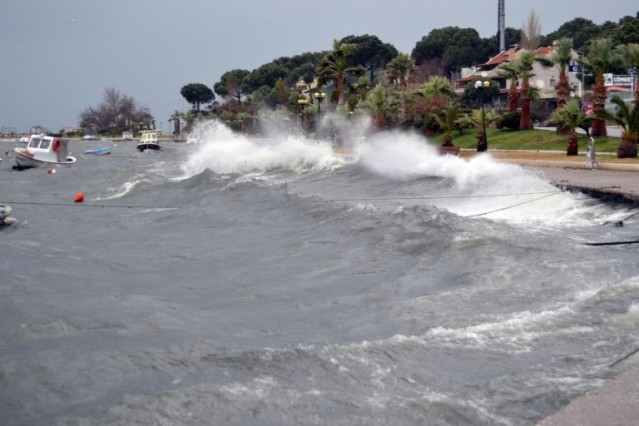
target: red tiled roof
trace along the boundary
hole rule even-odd
[[[475,65],[478,67],[482,67],[495,66],[500,64],[511,59],[510,56],[513,49],[509,49],[501,52],[495,56],[491,58],[485,63]],[[535,54],[537,56],[545,57],[556,49],[553,45],[536,49]],[[523,49],[519,49],[514,50],[515,56]]]
[[[536,56],[543,57],[547,56],[549,54],[555,50],[555,47],[553,46],[549,46],[545,47],[541,47],[537,49],[536,48],[535,54]]]
[[[480,67],[485,67],[493,65],[498,65],[508,60],[510,52],[511,51],[507,50],[501,52],[497,55],[489,59],[486,63],[482,64],[478,64],[475,66]]]

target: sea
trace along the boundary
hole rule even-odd
[[[541,170],[500,162],[487,153],[469,159],[441,154],[421,135],[397,132],[345,132],[337,142],[275,131],[258,139],[235,133],[216,121],[200,129],[201,144],[161,141],[162,150],[138,152],[134,141],[70,141],[69,148],[78,161],[70,167],[13,170],[8,155],[17,142],[1,142],[0,203],[11,205],[17,223],[0,228],[0,425],[83,425],[533,425],[628,368],[628,356],[639,348],[639,245],[590,245],[636,239],[639,234],[637,207],[605,203],[584,194],[563,190],[549,183]],[[111,147],[110,155],[82,154],[88,148]]]

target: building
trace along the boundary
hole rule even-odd
[[[466,84],[480,78],[487,78],[498,84],[500,89],[500,96],[493,99],[491,107],[501,113],[506,112],[508,108],[508,92],[510,88],[511,81],[500,75],[497,70],[500,65],[511,62],[524,50],[515,45],[491,58],[485,63],[476,65],[465,72],[463,77],[453,81],[456,92],[461,95],[464,91]],[[541,64],[533,63],[533,78],[529,85],[539,88],[540,100],[534,104],[533,111],[539,115],[544,117],[550,114],[556,107],[556,88],[559,78],[559,71],[556,67],[544,68]],[[573,72],[568,74],[571,91],[575,97],[583,93],[582,84]],[[535,55],[539,57],[547,57],[554,52],[555,46],[536,48]],[[574,50],[572,55],[575,59],[579,56]]]

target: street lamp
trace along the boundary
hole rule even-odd
[[[479,92],[480,96],[481,109],[482,121],[483,137],[478,138],[477,145],[477,151],[480,152],[486,151],[488,148],[488,143],[486,129],[485,119],[484,102],[485,91],[490,88],[491,84],[489,80],[477,80],[474,85],[475,89]]]
[[[316,92],[315,91],[314,96],[318,103],[318,112],[316,129],[317,133],[317,137],[319,138],[320,121],[321,115],[321,104],[322,100],[326,98],[326,93],[324,92]]]
[[[302,128],[303,130],[303,111],[307,104],[308,104],[308,100],[305,98],[301,98],[297,100],[297,103],[299,107],[300,125]]]

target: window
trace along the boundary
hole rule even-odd
[[[556,81],[554,77],[551,77],[550,80],[550,87],[555,88],[556,86]]]

